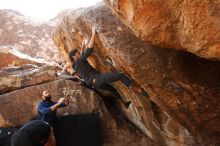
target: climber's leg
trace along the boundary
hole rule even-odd
[[[93,84],[95,87],[99,87],[107,83],[112,83],[117,81],[121,81],[122,83],[128,87],[132,85],[132,81],[127,77],[123,74],[118,72],[113,72],[109,73],[100,73],[95,79],[93,83]]]

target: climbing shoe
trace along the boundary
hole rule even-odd
[[[127,101],[129,102],[124,102],[124,107],[125,105],[126,109],[128,109],[131,103],[131,101]]]
[[[121,74],[121,80],[125,86],[126,85],[129,89],[132,85],[133,87],[133,83],[132,80],[130,80],[127,76],[122,73]]]
[[[141,89],[141,93],[140,93],[142,96],[149,97],[148,93],[142,88]]]

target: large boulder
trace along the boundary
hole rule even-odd
[[[47,60],[53,60],[59,62],[63,61],[62,54],[59,54],[55,45],[51,38],[51,34],[55,27],[57,22],[60,18],[61,16],[56,19],[49,21],[45,21],[45,22],[34,19],[23,15],[16,11],[10,10],[0,10],[0,17],[1,21],[0,26],[0,46],[5,46],[9,45],[13,46],[19,50],[21,52],[30,55],[31,57],[42,58],[46,59]]]
[[[0,56],[1,60],[0,64],[0,68],[11,66],[21,66],[25,64],[35,64],[39,66],[48,65],[58,65],[56,66],[60,65],[56,63],[57,62],[49,61],[44,60],[46,59],[40,58],[34,58],[26,54],[20,52],[15,48],[12,46],[0,46]]]
[[[98,35],[95,44],[94,52],[88,60],[98,71],[105,72],[116,69],[122,71],[134,80],[137,87],[143,87],[148,93],[150,97],[145,97],[141,96],[136,92],[125,87],[119,82],[115,83],[114,85],[122,97],[126,100],[131,100],[132,104],[128,110],[124,110],[125,115],[146,135],[159,145],[218,145],[220,142],[219,136],[220,132],[219,125],[220,120],[219,116],[220,108],[220,104],[219,100],[220,92],[219,84],[220,80],[219,76],[220,72],[220,62],[216,61],[209,61],[188,53],[170,49],[165,49],[152,45],[141,40],[132,34],[131,30],[124,25],[120,20],[113,16],[110,10],[101,4],[99,6],[76,10],[69,11],[54,33],[53,37],[55,42],[61,51],[66,53],[74,47],[79,47],[83,38],[89,39],[91,35],[91,29],[93,25],[97,25]]]
[[[158,45],[164,48],[172,48],[187,51],[202,57],[209,59],[215,59],[220,60],[220,12],[219,14],[220,6],[220,2],[217,0],[210,1],[188,0],[171,0],[173,1],[165,0],[143,0],[139,1],[135,0],[105,0],[106,3],[111,7],[113,11],[133,32],[137,36],[146,42],[150,42],[154,44]]]
[[[78,114],[99,112],[101,120],[102,132],[102,138],[103,146],[138,146],[136,145],[145,146],[146,144],[150,145],[154,145],[149,138],[145,136],[129,122],[120,117],[123,122],[116,118],[117,117],[115,114],[108,111],[101,97],[93,92],[93,91],[83,87],[78,84],[68,80],[58,80],[50,82],[25,88],[1,95],[0,96],[0,127],[15,126],[21,125],[25,123],[31,119],[31,118],[35,117],[37,113],[36,108],[38,103],[42,100],[41,95],[44,90],[48,90],[52,96],[52,100],[56,101],[65,94],[69,91],[70,97],[70,105],[64,108],[58,109],[58,115],[71,114]]]
[[[57,75],[56,70],[60,69],[55,66],[47,66],[39,67],[35,65],[30,64],[26,64],[21,66],[8,67],[2,68],[0,71],[0,94],[1,94],[12,91],[18,89],[26,87],[44,83],[56,80],[57,79]]]

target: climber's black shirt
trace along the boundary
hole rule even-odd
[[[72,66],[75,71],[84,79],[87,85],[90,85],[92,81],[94,78],[98,73],[88,62],[87,59],[92,52],[94,50],[91,48],[87,48],[84,52],[80,54],[78,59],[74,61],[73,66]]]

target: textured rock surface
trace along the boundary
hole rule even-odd
[[[27,65],[12,67],[6,67],[0,70],[0,94],[1,94],[18,89],[38,84],[49,82],[55,80],[57,76],[56,75],[56,67],[51,66],[47,66],[39,67],[35,65],[27,64]]]
[[[1,60],[0,64],[0,68],[11,66],[20,66],[26,64],[35,64],[39,66],[46,65],[59,65],[55,62],[51,61],[50,62],[45,60],[45,59],[40,58],[36,59],[29,56],[20,52],[15,48],[11,46],[0,46],[0,56]]]
[[[33,57],[37,57],[46,59],[48,60],[61,61],[63,60],[52,40],[51,37],[51,33],[54,29],[59,18],[59,17],[55,20],[47,22],[43,22],[24,16],[21,14],[15,11],[11,10],[0,10],[0,20],[1,18],[0,27],[0,46],[5,46],[9,45],[13,46],[19,50],[20,51]]]
[[[43,84],[33,86],[11,92],[6,94],[0,95],[0,107],[1,105],[0,114],[0,127],[5,126],[3,127],[14,125],[12,126],[23,124],[36,115],[36,108],[37,104],[41,99],[41,94],[44,90],[48,90],[51,94],[54,101],[56,101],[67,92],[70,92],[70,104],[68,107],[62,108],[58,110],[58,114],[61,115],[69,113],[70,114],[91,113],[95,111],[99,111],[100,113],[102,126],[103,136],[103,146],[135,146],[139,145],[145,146],[145,144],[152,145],[154,144],[149,139],[136,129],[127,121],[120,122],[122,123],[118,125],[116,117],[111,114],[107,109],[104,103],[101,98],[92,91],[85,88],[71,81],[59,80],[54,81]]]
[[[143,0],[139,1],[133,0],[105,0],[106,2],[123,22],[132,29],[134,34],[147,42],[151,42],[164,48],[173,48],[190,52],[199,56],[209,59],[216,59],[220,60],[220,0],[206,1],[192,0],[194,1],[186,0]]]
[[[205,60],[190,54],[174,50],[158,48],[142,41],[133,35],[131,31],[126,27],[115,17],[111,13],[106,7],[101,5],[88,9],[82,9],[68,12],[54,34],[54,40],[61,51],[66,52],[74,47],[79,47],[83,37],[88,39],[91,34],[91,28],[95,23],[98,28],[98,38],[95,44],[94,52],[89,59],[93,66],[100,71],[108,71],[115,67],[128,75],[136,82],[137,86],[142,86],[149,93],[150,97],[142,97],[132,90],[127,89],[120,82],[114,85],[124,99],[132,101],[132,105],[129,109],[124,111],[127,117],[146,135],[159,145],[218,145],[220,142],[219,136],[220,132],[219,126],[220,120],[219,116],[220,108],[219,102],[220,92],[220,62],[213,62]]]

